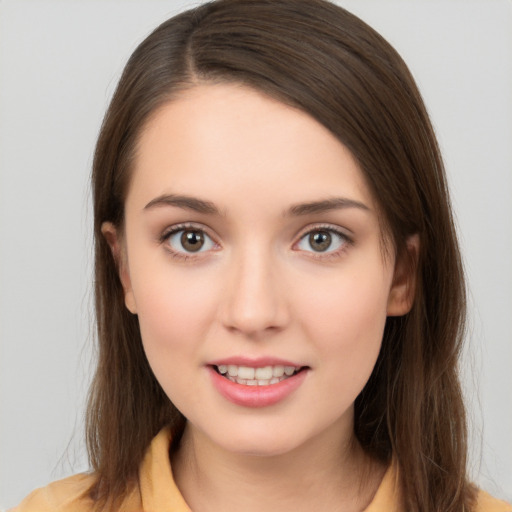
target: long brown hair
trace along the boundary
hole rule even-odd
[[[412,77],[399,55],[379,34],[349,12],[324,0],[218,0],[187,11],[165,22],[140,44],[128,62],[104,120],[95,153],[93,172],[95,231],[95,285],[98,332],[98,366],[90,394],[87,418],[87,443],[96,481],[93,493],[100,504],[120,497],[137,477],[138,466],[153,436],[165,425],[169,425],[178,439],[185,421],[164,393],[152,373],[143,351],[137,318],[124,307],[123,292],[111,252],[100,230],[106,220],[122,229],[124,204],[138,135],[151,114],[182,91],[202,82],[240,82],[305,111],[325,126],[354,154],[378,203],[398,256],[405,254],[406,241],[412,233],[421,238],[413,309],[404,317],[390,317],[387,321],[380,355],[370,379],[355,403],[355,432],[363,448],[379,461],[397,460],[405,508],[409,511],[459,511],[471,509],[472,488],[466,481],[466,427],[457,367],[464,329],[465,303],[464,279],[441,155],[423,101]]]

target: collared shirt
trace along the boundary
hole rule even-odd
[[[118,510],[124,512],[191,512],[174,481],[169,456],[171,437],[168,429],[163,429],[153,440],[143,460],[139,473],[139,485],[133,488],[129,494],[125,496]],[[87,491],[94,481],[93,475],[79,474],[53,483],[30,494],[13,512],[92,512],[94,503],[87,495]],[[404,512],[399,503],[399,489],[396,465],[392,464],[388,469],[372,501],[364,512]],[[502,501],[494,499],[486,493],[481,491],[478,496],[478,503],[475,512],[512,512],[512,506]]]

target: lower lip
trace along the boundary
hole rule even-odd
[[[233,382],[219,374],[213,367],[209,367],[210,374],[215,387],[224,398],[237,405],[254,408],[270,406],[279,403],[287,397],[301,385],[305,378],[307,373],[306,368],[295,374],[287,378],[276,384],[261,386],[252,386],[244,385]]]

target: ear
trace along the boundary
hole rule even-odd
[[[132,314],[136,314],[137,311],[127,262],[126,251],[122,238],[116,227],[110,222],[104,222],[101,227],[101,231],[109,246],[116,265],[121,283],[124,291],[125,303],[126,307]]]
[[[393,280],[390,292],[388,297],[387,316],[402,316],[409,312],[412,307],[414,300],[416,285],[416,279],[420,242],[418,233],[409,237],[406,242],[406,251],[396,260]]]

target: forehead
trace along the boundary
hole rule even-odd
[[[271,204],[292,203],[342,194],[369,204],[374,203],[357,162],[348,149],[328,130],[309,115],[250,88],[239,84],[205,84],[191,88],[157,110],[144,126],[138,141],[127,201],[132,201],[136,195],[140,200],[149,200],[164,193],[181,193],[207,195],[226,206],[234,200],[251,198],[256,202],[256,193],[265,195]]]

